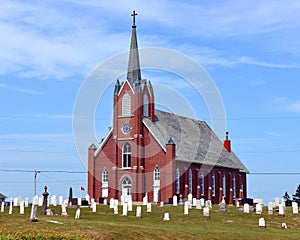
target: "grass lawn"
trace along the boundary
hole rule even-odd
[[[227,207],[228,211],[225,213],[218,211],[220,207],[216,204],[210,212],[211,218],[203,218],[202,210],[190,209],[188,216],[183,214],[183,206],[176,207],[168,206],[161,207],[154,205],[152,207],[152,213],[146,213],[146,206],[142,206],[142,218],[135,218],[135,205],[132,212],[128,212],[128,217],[122,216],[122,207],[119,205],[119,215],[113,215],[113,209],[109,209],[109,206],[97,205],[97,212],[93,214],[91,208],[81,208],[81,215],[79,220],[74,218],[76,209],[72,208],[66,209],[70,217],[52,216],[45,216],[40,214],[41,207],[38,208],[37,213],[38,222],[26,222],[30,215],[31,208],[25,208],[25,214],[20,216],[18,207],[13,207],[13,214],[9,215],[7,206],[4,213],[0,213],[0,239],[170,239],[275,239],[300,239],[300,215],[293,215],[291,207],[287,207],[287,214],[283,218],[276,213],[272,216],[268,216],[267,211],[267,207],[264,207],[263,214],[259,215],[252,213],[246,214],[240,211],[235,207]],[[263,216],[266,221],[266,228],[262,228],[258,227],[258,219]],[[171,221],[163,222],[163,216],[165,212],[169,212]],[[49,207],[60,214],[61,207]],[[281,222],[287,223],[288,229],[281,229]]]

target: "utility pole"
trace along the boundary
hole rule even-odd
[[[35,170],[34,173],[34,196],[36,196],[36,182],[37,174],[41,172],[37,170]]]

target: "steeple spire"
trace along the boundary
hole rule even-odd
[[[135,83],[140,81],[141,79],[140,65],[139,58],[138,47],[137,40],[136,27],[135,22],[135,18],[137,14],[134,10],[133,13],[131,15],[133,18],[132,32],[130,48],[129,60],[128,64],[127,79],[131,85],[132,83],[133,87]]]

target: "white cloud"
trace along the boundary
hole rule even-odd
[[[241,63],[245,64],[254,65],[265,67],[274,68],[298,68],[300,67],[293,64],[281,64],[271,63],[259,61],[252,57],[248,57],[244,56],[239,58],[238,57],[238,62]]]
[[[266,81],[259,79],[255,80],[254,80],[250,82],[249,83],[250,86],[259,86],[267,84],[266,83]]]
[[[287,108],[290,110],[298,112],[300,112],[300,100],[297,100],[289,104]]]
[[[12,87],[5,84],[0,84],[0,89],[3,89],[11,91],[24,93],[28,94],[37,95],[43,95],[44,93],[39,91],[31,90],[33,89],[22,88]]]

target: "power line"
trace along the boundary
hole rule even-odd
[[[86,174],[89,172],[85,171],[74,171],[58,170],[38,170],[39,172],[56,173],[65,173],[76,174],[80,174],[84,173]],[[34,173],[37,171],[35,170],[30,170],[14,169],[0,169],[1,172],[29,172]]]

